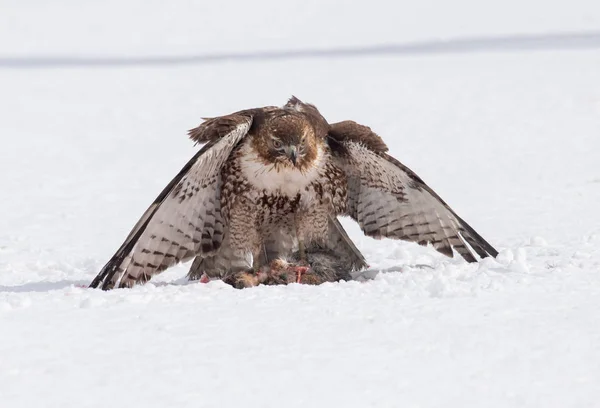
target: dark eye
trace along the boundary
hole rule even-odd
[[[277,149],[278,149],[282,147],[282,143],[281,141],[277,139],[273,139],[273,146]]]

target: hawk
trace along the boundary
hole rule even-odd
[[[400,239],[427,245],[452,258],[454,250],[469,262],[477,262],[477,257],[497,256],[497,251],[460,217],[415,173],[387,153],[388,149],[383,140],[368,127],[349,121],[329,124],[314,106],[293,97],[282,107],[266,107],[245,110],[208,120],[189,132],[190,139],[204,145],[165,188],[137,222],[125,241],[89,286],[105,289],[130,286],[148,281],[152,276],[180,262],[196,258],[188,276],[193,279],[202,276],[224,278],[240,271],[257,273],[262,266],[297,249],[302,263],[307,261],[306,252],[317,246],[348,259],[350,268],[359,269],[367,264],[337,220],[337,216],[348,216],[355,220],[366,235],[376,238]]]

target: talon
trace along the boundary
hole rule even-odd
[[[204,284],[210,282],[210,279],[206,273],[203,273],[199,280],[199,282]]]

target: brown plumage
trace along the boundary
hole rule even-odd
[[[305,260],[301,260],[301,255],[299,251],[294,252],[285,257],[277,258],[266,264],[262,265],[256,273],[246,271],[230,274],[223,281],[236,288],[240,289],[262,285],[286,285],[292,283],[297,283],[313,285],[319,285],[326,282],[337,282],[343,280],[347,281],[354,280],[351,273],[354,269],[348,259],[330,249],[322,248],[314,248],[305,252]]]
[[[497,251],[469,226],[412,171],[387,154],[387,145],[370,128],[348,121],[329,125],[316,108],[293,97],[282,108],[270,107],[245,110],[221,117],[209,119],[189,133],[194,142],[206,143],[149,207],[121,247],[90,285],[106,289],[129,286],[146,281],[153,275],[179,262],[196,257],[189,274],[192,280],[205,274],[211,277],[224,277],[246,271],[258,272],[261,266],[297,251],[304,263],[313,245],[320,245],[326,251],[348,258],[350,268],[359,269],[365,266],[364,260],[335,217],[345,214],[356,220],[365,234],[377,238],[403,239],[425,245],[430,244],[441,253],[452,257],[453,249],[469,262],[476,261],[475,254],[481,257],[497,255]]]
[[[269,261],[264,261],[256,273],[246,271],[230,274],[223,280],[234,287],[239,289],[262,285],[284,285],[295,283],[317,285],[327,282],[348,281],[353,280],[352,272],[360,270],[367,266],[359,252],[339,224],[331,229],[342,232],[334,236],[331,232],[328,237],[320,242],[314,240],[305,250],[305,254],[301,254],[298,250],[288,251],[285,255],[281,254],[277,257]],[[209,275],[203,275],[200,280],[207,279]],[[336,242],[336,236],[342,240]]]

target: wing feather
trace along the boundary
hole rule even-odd
[[[419,177],[407,167],[386,153],[384,148],[373,143],[362,143],[358,137],[346,137],[347,133],[353,130],[347,128],[341,128],[331,125],[338,132],[330,132],[329,140],[334,159],[345,172],[348,178],[348,192],[347,213],[358,223],[365,234],[375,238],[391,238],[409,241],[424,245],[430,244],[439,252],[448,256],[453,256],[453,249],[469,262],[476,262],[475,253],[481,257],[497,256],[498,252],[461,218]],[[364,133],[365,127],[358,129]],[[374,133],[368,137],[375,138]]]
[[[144,282],[171,266],[200,254],[210,254],[218,249],[222,241],[226,227],[220,211],[220,170],[234,148],[248,132],[252,123],[252,116],[240,115],[235,116],[229,115],[226,122],[229,132],[211,140],[191,159],[167,186],[142,216],[121,246],[89,286],[110,289],[117,286],[124,287],[131,286],[137,282]]]

